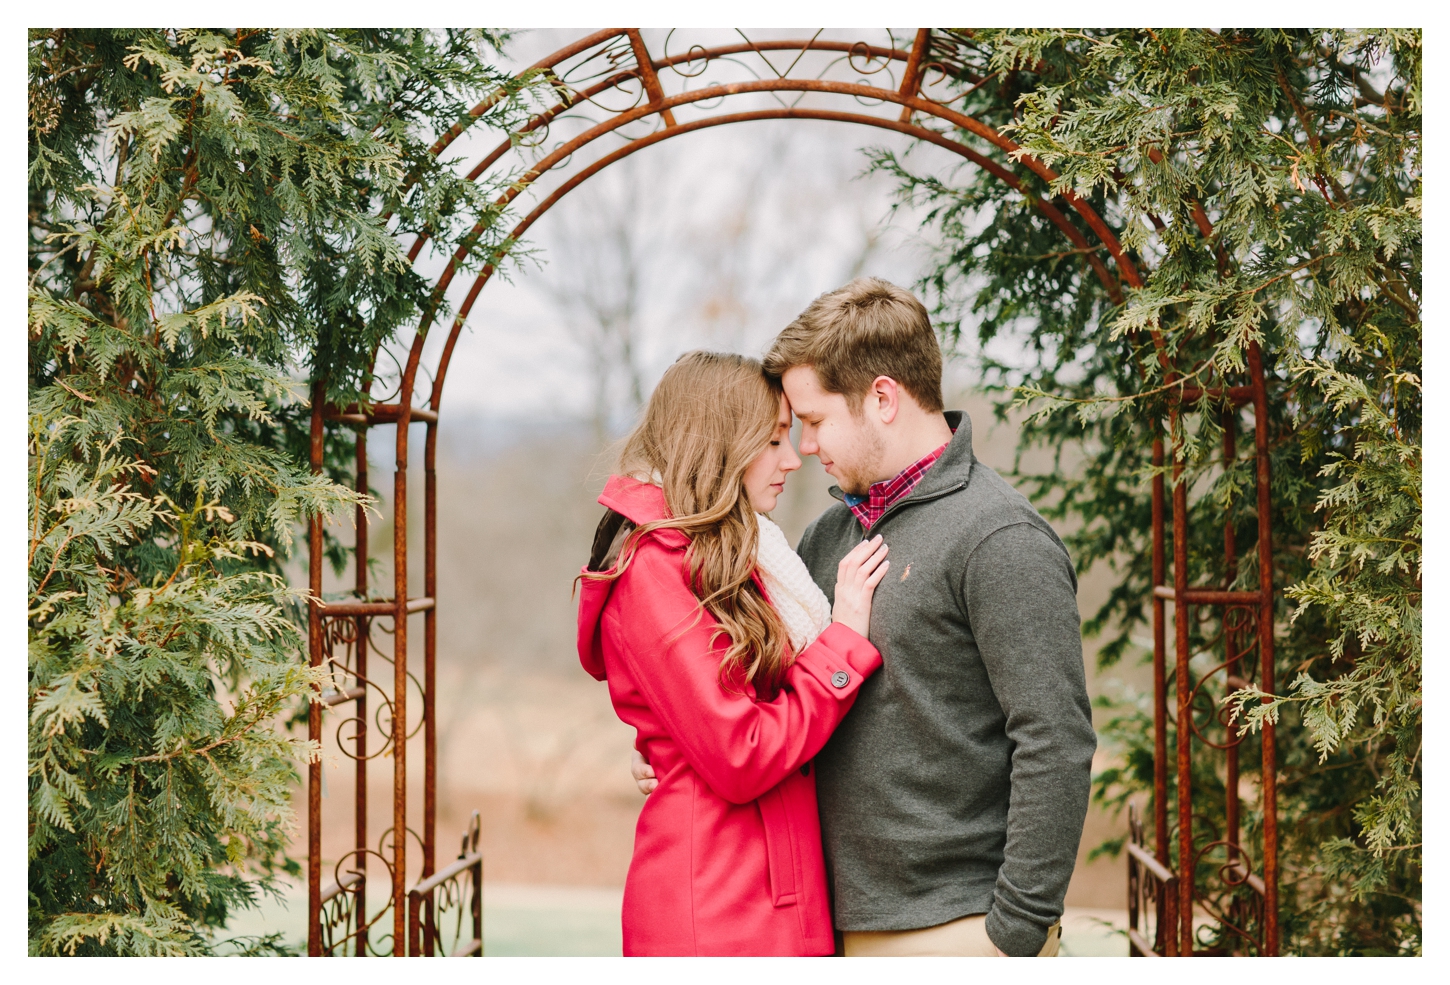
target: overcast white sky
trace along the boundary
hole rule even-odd
[[[891,217],[892,183],[883,175],[863,176],[866,146],[906,147],[908,139],[887,131],[831,122],[791,120],[735,124],[672,138],[614,164],[556,204],[527,234],[544,266],[505,281],[496,276],[484,289],[460,340],[445,387],[447,410],[493,417],[588,416],[595,368],[587,347],[588,319],[556,300],[561,294],[603,293],[596,282],[612,285],[622,262],[614,239],[623,225],[636,247],[638,362],[646,391],[681,351],[702,346],[759,354],[770,338],[817,294],[838,286],[857,273],[878,275],[908,287],[928,268],[928,246],[920,240],[920,215],[902,211]],[[519,69],[587,31],[526,31],[507,49]],[[469,167],[492,146],[497,134],[480,132],[481,139],[461,140],[450,148]],[[694,44],[729,43],[731,31],[698,31],[671,39],[671,51]],[[919,164],[944,170],[958,159],[926,145],[913,152]],[[664,32],[645,32],[653,51],[659,52]],[[472,278],[460,278],[459,296]],[[759,32],[793,37],[800,32]]]

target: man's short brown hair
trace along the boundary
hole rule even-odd
[[[776,337],[764,359],[765,372],[777,379],[794,366],[811,365],[825,391],[844,395],[854,411],[858,410],[877,376],[888,376],[902,386],[926,412],[942,412],[942,353],[925,307],[911,292],[875,277],[855,280],[843,287],[820,295]]]

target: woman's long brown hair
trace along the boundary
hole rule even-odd
[[[766,448],[778,425],[781,390],[766,377],[758,359],[698,350],[683,354],[667,371],[652,394],[643,418],[622,447],[618,473],[661,483],[670,517],[642,525],[627,538],[615,567],[585,577],[612,579],[624,572],[641,538],[658,529],[679,529],[691,539],[687,554],[691,590],[717,623],[717,637],[723,633],[731,641],[720,663],[721,682],[728,687],[750,680],[759,695],[769,696],[778,688],[792,657],[784,624],[752,578],[757,562],[758,526],[744,483],[745,470]]]

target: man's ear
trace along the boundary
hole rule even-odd
[[[887,376],[878,376],[873,382],[872,386],[868,393],[868,398],[874,401],[876,405],[875,410],[883,424],[889,425],[896,419],[900,406],[900,396],[897,381]]]

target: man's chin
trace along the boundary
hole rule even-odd
[[[844,493],[852,495],[864,495],[865,491],[861,486],[859,479],[839,474],[835,467],[835,462],[828,466],[824,466],[824,470],[836,480],[836,484]]]

